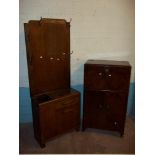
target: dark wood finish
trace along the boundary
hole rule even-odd
[[[117,61],[97,60],[90,60],[85,63],[84,68],[84,101],[83,124],[83,130],[85,130],[85,128],[96,128],[100,129],[116,131],[120,132],[121,136],[123,135],[124,131],[124,127],[127,107],[128,93],[129,89],[130,77],[131,67],[129,63],[125,61]]]
[[[66,89],[70,87],[70,23],[68,23],[64,20],[59,20],[43,19],[40,21],[29,21],[29,23],[25,23],[24,25],[25,29],[25,35],[27,51],[27,55],[29,75],[29,79],[31,95],[35,95],[43,93],[48,91],[52,91],[58,89]]]
[[[63,91],[63,93],[58,91],[53,93],[49,93],[41,95],[36,96],[32,98],[33,107],[32,107],[34,118],[33,122],[34,126],[35,136],[38,141],[40,144],[40,146],[55,137],[59,135],[63,134],[79,127],[80,127],[80,93],[74,89],[70,89],[70,90]]]
[[[38,21],[32,20],[24,24],[27,56],[28,71],[29,77],[30,92],[32,104],[33,124],[35,137],[39,143],[41,147],[45,147],[45,143],[51,139],[57,136],[67,132],[73,129],[78,129],[80,126],[80,93],[75,90],[70,88],[70,23],[64,20],[60,19],[45,19],[45,18]]]

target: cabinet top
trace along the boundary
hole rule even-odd
[[[131,66],[128,61],[121,61],[107,60],[89,60],[84,64],[89,65],[103,65],[116,66]]]

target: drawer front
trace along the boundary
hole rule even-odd
[[[131,68],[129,67],[119,67],[101,66],[87,66],[89,65],[85,66],[84,77],[84,84],[85,89],[92,90],[128,90],[130,79],[130,74]]]
[[[60,100],[55,103],[55,107],[56,109],[68,107],[70,106],[79,104],[80,100],[80,98],[77,94],[77,96],[72,96],[68,98],[65,98]]]
[[[121,130],[124,126],[125,117],[126,113],[127,99],[127,93],[114,93],[106,92],[108,93],[102,92],[98,92],[86,91],[84,97],[84,125],[90,127],[102,129]]]

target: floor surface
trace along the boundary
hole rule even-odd
[[[70,154],[70,153],[74,154],[78,153],[79,154],[102,154],[100,153],[107,154],[134,154],[135,152],[135,127],[134,122],[131,118],[127,117],[125,127],[125,132],[123,137],[120,137],[118,133],[114,132],[103,131],[94,129],[87,129],[83,132],[79,131],[79,132],[74,131],[60,136],[51,141],[47,143],[45,148],[40,148],[40,147],[34,138],[33,134],[33,130],[32,123],[28,123],[20,124],[20,134],[19,138],[20,143],[19,148],[19,153],[22,154],[47,154],[45,153],[52,154]]]

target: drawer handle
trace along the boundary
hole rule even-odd
[[[55,58],[52,57],[49,59],[53,60]]]
[[[44,58],[42,57],[44,56],[40,56],[40,59]]]
[[[114,124],[115,126],[119,124],[115,121]]]
[[[107,68],[106,67],[105,72],[109,72],[109,69]]]
[[[110,74],[107,76],[111,77],[113,75]]]
[[[74,110],[72,109],[68,109],[63,111],[65,113],[72,112]]]
[[[101,76],[102,74],[102,72],[99,72],[98,75]]]

